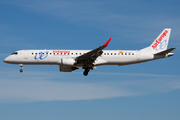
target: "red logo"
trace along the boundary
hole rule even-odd
[[[152,48],[155,49],[157,46],[167,34],[168,32],[166,29],[162,35],[161,35],[159,39],[158,39],[152,44]]]
[[[70,53],[70,51],[64,51],[56,50],[58,51],[53,50],[53,53]]]

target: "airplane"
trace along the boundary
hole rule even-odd
[[[23,72],[23,65],[59,65],[60,71],[63,72],[71,72],[82,67],[83,70],[84,68],[84,76],[87,76],[90,70],[92,70],[96,68],[96,66],[107,65],[126,65],[144,62],[169,57],[174,55],[174,53],[169,53],[175,49],[176,48],[173,48],[167,49],[168,44],[171,31],[171,28],[165,28],[160,34],[154,41],[151,45],[143,49],[139,50],[104,50],[108,45],[111,40],[111,38],[104,44],[101,46],[95,49],[91,50],[42,50],[19,50],[15,52],[14,52],[3,60],[6,63],[13,64],[17,64],[21,67],[20,72]]]

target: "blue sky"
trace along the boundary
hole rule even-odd
[[[7,0],[0,2],[0,42],[0,56],[1,60],[0,67],[0,119],[5,120],[37,120],[41,119],[46,120],[85,120],[117,120],[121,119],[126,120],[167,120],[171,119],[176,120],[180,120],[180,74],[179,70],[180,64],[180,19],[179,8],[180,2],[176,0],[166,1],[168,0],[153,0],[149,1],[145,0],[94,0],[90,1],[80,0],[50,0],[33,0],[29,1],[23,0]],[[45,66],[39,65],[35,66],[25,65],[23,74],[19,72],[20,66],[7,64],[2,62],[4,58],[16,50],[27,49],[94,49],[105,43],[111,37],[113,38],[106,50],[115,50],[119,49],[126,50],[137,50],[149,46],[164,28],[172,28],[170,40],[168,48],[177,47],[173,52],[176,54],[172,57],[144,63],[125,66],[101,66],[94,70],[85,78],[82,73],[84,71],[81,69],[71,73],[65,73],[59,72],[59,66]]]

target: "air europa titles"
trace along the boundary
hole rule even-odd
[[[70,53],[70,51],[64,51],[56,50],[58,51],[54,50],[53,49],[53,53]]]
[[[161,35],[159,39],[158,39],[152,44],[152,48],[155,49],[157,46],[167,34],[168,32],[166,29],[162,35]]]

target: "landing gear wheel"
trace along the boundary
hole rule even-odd
[[[87,76],[90,70],[90,68],[86,68],[83,74],[85,75],[83,76]]]
[[[23,69],[20,69],[21,74],[23,71]]]
[[[88,75],[88,71],[85,70],[83,74],[85,75],[83,76],[87,76]]]
[[[20,68],[21,67],[20,71],[22,74],[23,70],[23,64],[19,64]]]

